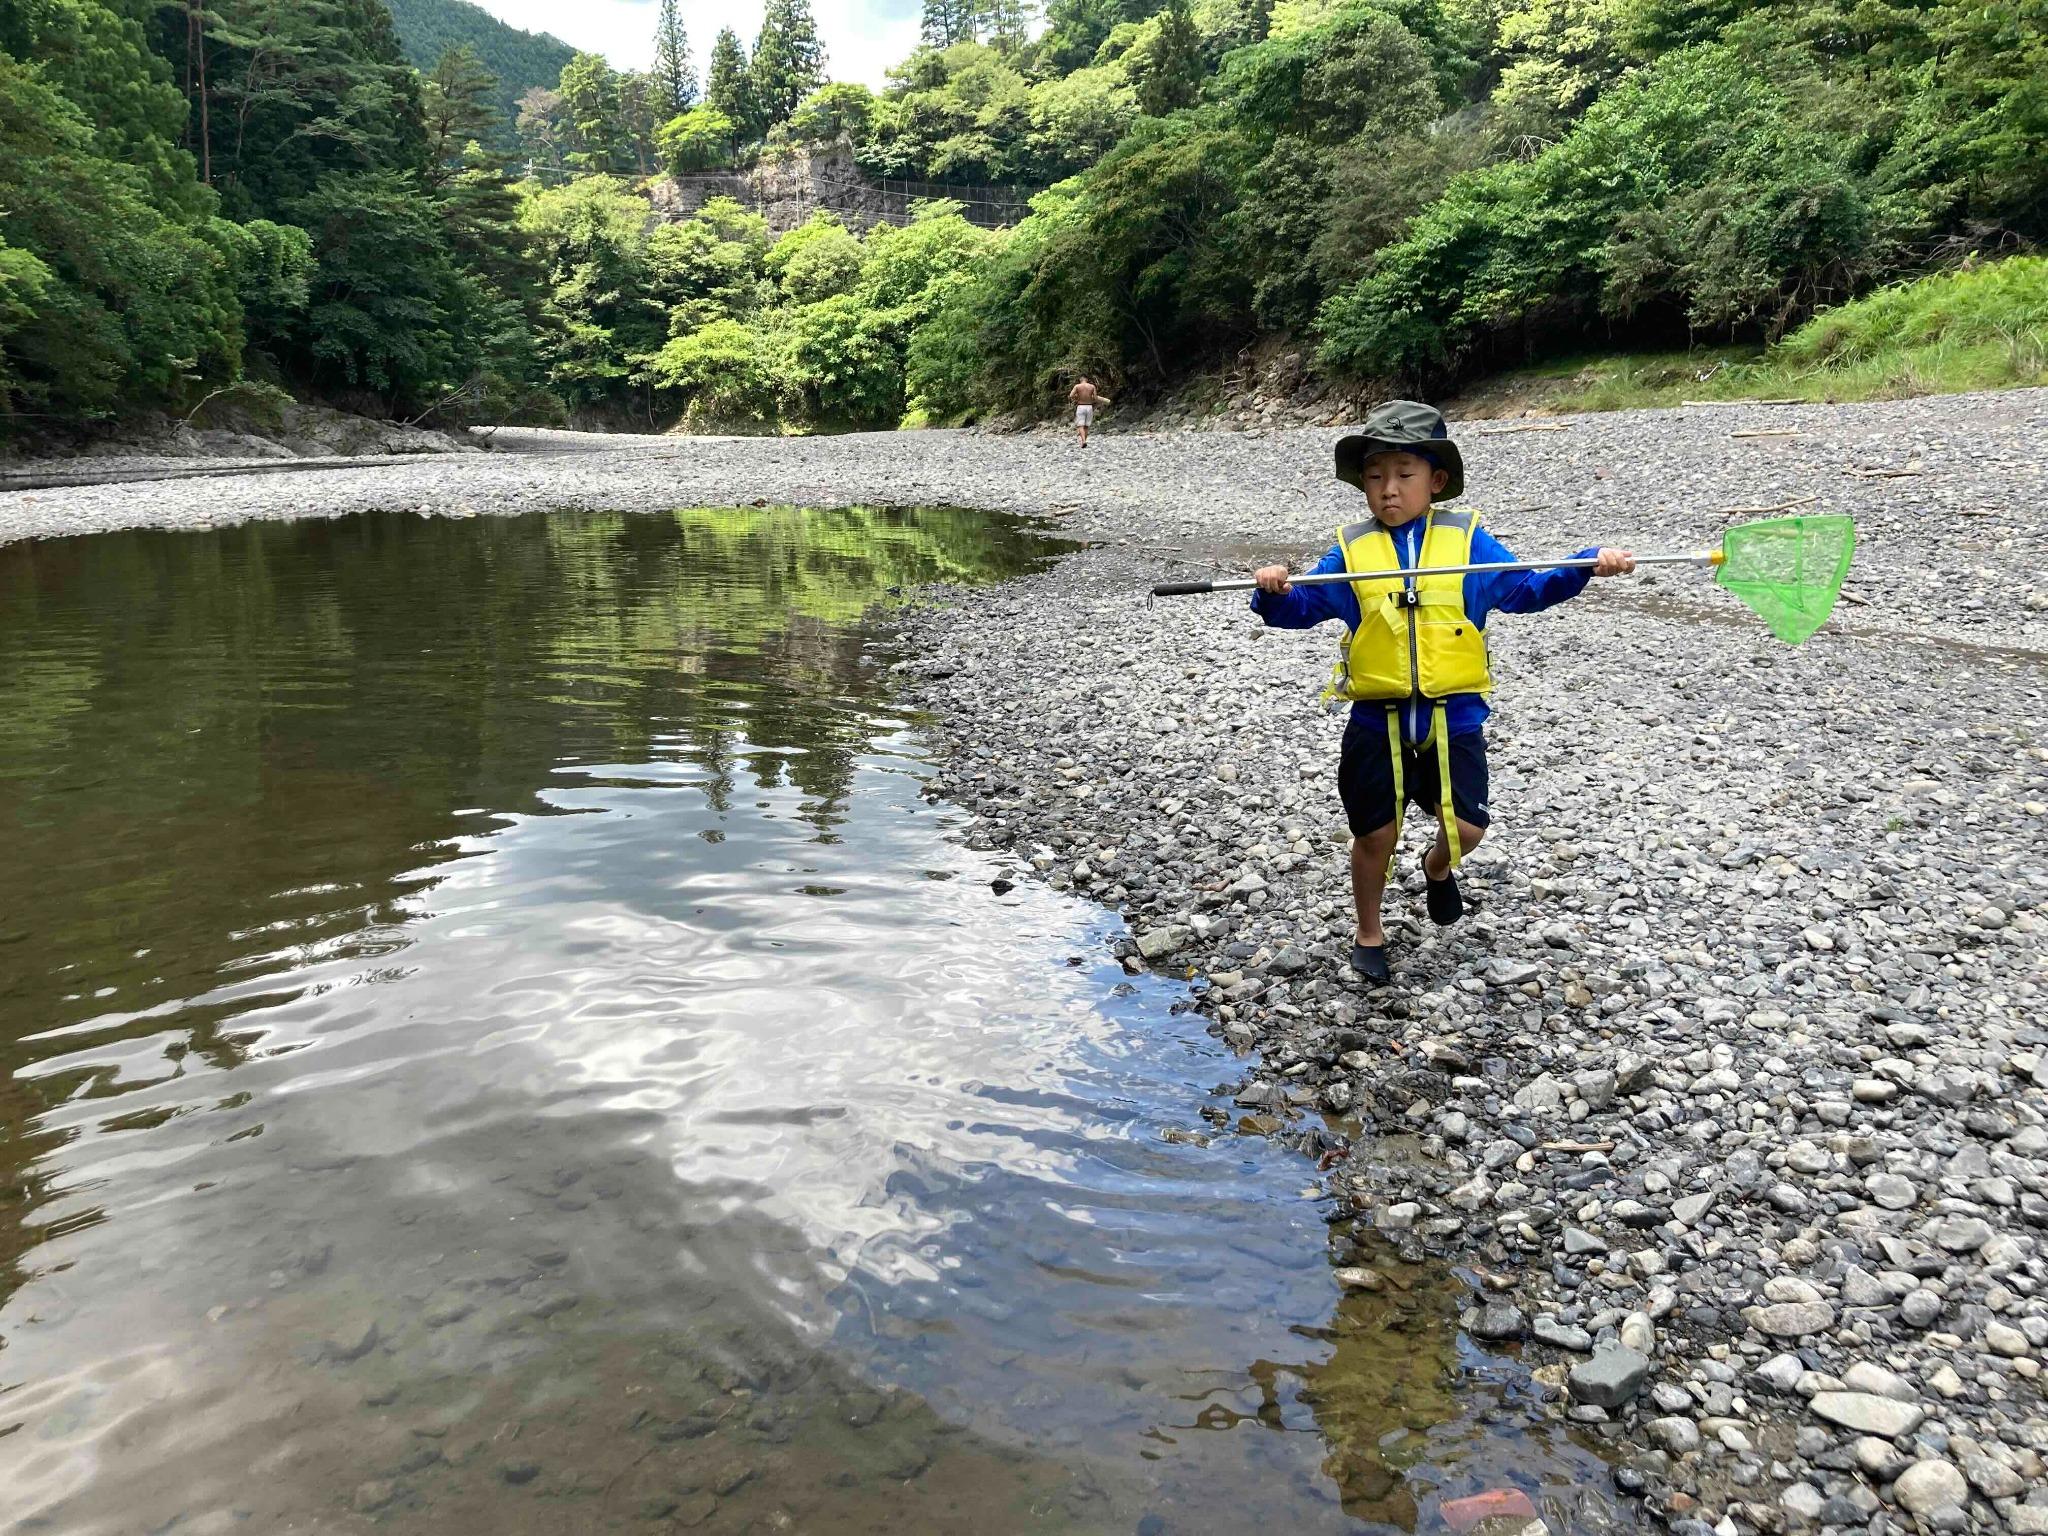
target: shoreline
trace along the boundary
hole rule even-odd
[[[454,516],[748,503],[950,503],[1037,515],[1091,546],[1036,575],[908,611],[900,626],[926,653],[898,669],[942,760],[932,791],[975,813],[975,833],[1051,884],[1095,895],[1130,924],[1126,960],[1197,980],[1201,1015],[1245,1068],[1204,1111],[1351,1138],[1327,1190],[1394,1247],[1450,1256],[1496,1278],[1466,1324],[1478,1338],[1524,1345],[1576,1420],[1619,1426],[1652,1509],[1684,1533],[1800,1528],[2046,1530],[2048,1429],[2039,1380],[2048,1349],[2048,871],[2039,855],[2048,821],[2048,391],[1857,406],[1637,412],[1461,430],[1478,508],[1525,555],[1600,541],[1697,548],[1757,508],[1853,512],[1862,540],[1843,609],[1807,647],[1787,650],[1702,577],[1616,579],[1549,613],[1498,621],[1493,763],[1496,832],[1466,866],[1476,914],[1449,931],[1418,922],[1421,819],[1410,819],[1391,916],[1397,988],[1367,993],[1342,966],[1350,912],[1334,777],[1338,724],[1314,707],[1333,636],[1263,631],[1238,594],[1144,603],[1150,583],[1325,544],[1357,496],[1328,476],[1333,429],[1036,439],[939,432],[811,439],[652,439],[558,456],[489,454],[304,477],[0,494],[0,544],[124,526],[195,527],[376,509]],[[1396,1134],[1424,1155],[1380,1161],[1375,1141]]]

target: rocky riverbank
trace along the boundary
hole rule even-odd
[[[2039,400],[2022,420],[1985,411],[1967,453],[1902,442],[1881,495],[1807,471],[1766,498],[1744,478],[1753,439],[1715,417],[1584,421],[1567,430],[1637,442],[1659,467],[1557,452],[1547,434],[1480,442],[1495,503],[1549,500],[1530,548],[1563,548],[1628,525],[1613,514],[1558,518],[1619,480],[1705,543],[1718,531],[1699,503],[1855,505],[1864,534],[1855,587],[1898,596],[1858,608],[1799,651],[1778,646],[1723,595],[1692,577],[1601,584],[1572,606],[1497,626],[1501,694],[1492,732],[1497,834],[1468,865],[1477,915],[1444,932],[1420,920],[1420,818],[1407,841],[1394,987],[1368,991],[1344,967],[1350,917],[1333,775],[1338,728],[1312,702],[1333,640],[1263,631],[1236,596],[1142,604],[1147,584],[1209,565],[1158,543],[1100,548],[1001,593],[965,595],[913,625],[925,655],[906,665],[952,751],[933,793],[974,807],[987,842],[1016,850],[1020,870],[1114,903],[1132,923],[1126,961],[1192,977],[1211,1027],[1243,1055],[1243,1076],[1221,1087],[1207,1118],[1294,1135],[1326,1160],[1347,1281],[1372,1287],[1376,1251],[1441,1252],[1473,1266],[1484,1299],[1465,1320],[1477,1338],[1520,1342],[1568,1414],[1635,1448],[1619,1479],[1678,1531],[2048,1531],[2048,1430],[2039,1381],[2048,1349],[2048,1018],[2044,1018],[2048,707],[2033,606],[2047,525],[2004,469],[2048,438]],[[1982,564],[1965,615],[1941,566]],[[1866,411],[1795,427],[1813,438],[1870,424]]]
[[[1149,584],[1319,549],[1359,501],[1328,474],[1335,429],[1103,436],[1081,451],[1063,437],[939,433],[796,440],[635,439],[588,454],[483,455],[306,476],[0,495],[0,542],[131,525],[185,527],[380,508],[449,516],[732,502],[951,502],[1038,514],[1093,546],[1042,575],[913,613],[905,685],[931,709],[942,794],[977,811],[976,839],[1015,851],[1018,874],[1092,893],[1129,917],[1128,962],[1193,978],[1203,1018],[1242,1058],[1205,1115],[1296,1137],[1325,1157],[1346,1281],[1370,1288],[1383,1250],[1451,1254],[1479,1279],[1472,1332],[1523,1346],[1565,1411],[1633,1449],[1620,1479],[1679,1531],[2047,1531],[2048,1231],[2048,678],[2048,394],[2030,392],[1871,406],[1701,409],[1472,426],[1463,432],[1475,504],[1509,544],[1534,555],[1602,541],[1695,548],[1768,508],[1854,513],[1863,543],[1837,621],[1801,649],[1782,648],[1727,595],[1693,573],[1604,582],[1561,610],[1497,624],[1492,836],[1466,866],[1475,915],[1448,931],[1419,921],[1419,817],[1404,850],[1391,988],[1368,992],[1343,967],[1350,913],[1333,773],[1340,725],[1314,703],[1336,637],[1263,631],[1237,596],[1143,602]]]

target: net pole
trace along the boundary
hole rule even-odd
[[[1290,577],[1289,586],[1309,586],[1380,581],[1396,581],[1419,577],[1494,572],[1590,569],[1598,564],[1598,557],[1577,557],[1559,560],[1487,562],[1364,573],[1341,572]],[[1722,559],[1720,550],[1634,557],[1637,567],[1669,565],[1718,565]],[[1199,591],[1209,592],[1252,590],[1258,586],[1254,578],[1216,580],[1200,585]]]

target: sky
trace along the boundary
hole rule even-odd
[[[601,53],[618,69],[647,69],[652,63],[657,0],[476,0],[487,12],[526,31],[550,33],[578,49]],[[922,0],[811,0],[827,53],[827,70],[832,79],[857,81],[878,89],[885,84],[885,69],[903,60],[915,46],[922,14]],[[700,81],[713,39],[720,28],[731,26],[751,51],[761,21],[762,0],[682,0],[681,11]]]

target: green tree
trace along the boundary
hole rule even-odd
[[[1003,53],[1014,55],[1021,53],[1029,43],[1037,8],[1035,0],[984,0],[983,25],[989,42]]]
[[[802,102],[786,124],[789,135],[800,142],[830,143],[844,137],[858,144],[868,136],[874,121],[876,106],[874,95],[867,87],[855,82],[835,82],[822,87]]]
[[[288,333],[310,365],[312,382],[329,390],[362,389],[401,409],[416,409],[464,382],[477,359],[477,338],[465,324],[483,306],[484,293],[455,263],[437,213],[408,177],[390,169],[330,175],[295,202],[297,219],[311,233],[317,257],[307,309]]]
[[[750,65],[753,102],[763,129],[785,122],[799,103],[823,82],[825,53],[808,0],[765,0],[762,23]]]
[[[520,99],[516,125],[519,142],[531,165],[537,169],[555,171],[563,170],[569,147],[570,129],[560,92],[536,86],[528,90]]]
[[[1162,116],[1192,104],[1198,97],[1204,72],[1201,45],[1186,0],[1170,0],[1166,8],[1143,26],[1141,38],[1124,56],[1142,111],[1153,116]]]
[[[778,371],[796,412],[809,421],[826,426],[893,427],[903,412],[901,357],[875,315],[847,292],[818,301],[799,305],[790,313]]]
[[[658,88],[657,104],[664,119],[672,118],[687,111],[697,103],[698,87],[687,34],[680,12],[680,0],[661,0],[656,30],[656,54],[653,76]]]
[[[648,256],[649,205],[613,177],[593,174],[556,187],[526,189],[519,219],[543,278],[548,326],[542,357],[548,383],[571,406],[619,410],[631,404],[631,381],[646,357],[658,348],[666,331],[666,312],[653,283]]]
[[[579,52],[563,70],[558,87],[568,126],[569,149],[564,158],[569,166],[579,170],[603,173],[627,170],[631,163],[631,150],[621,111],[619,78],[601,54]]]
[[[467,149],[472,143],[489,144],[499,139],[505,126],[495,106],[499,85],[470,48],[463,44],[445,52],[422,82],[421,95],[428,156],[426,183],[430,190],[438,190],[463,166]]]
[[[736,33],[728,27],[719,30],[709,58],[706,87],[706,103],[726,117],[735,127],[735,143],[757,136],[762,126],[754,92],[752,70],[744,47]]]
[[[152,202],[148,174],[101,154],[98,136],[82,111],[51,87],[40,70],[0,53],[0,328],[0,372],[7,394],[0,415],[24,411],[76,419],[108,414],[130,400],[172,401],[187,381],[232,375],[239,364],[242,333],[231,267],[205,222],[171,219]]]
[[[659,100],[656,82],[650,75],[630,71],[618,75],[619,116],[620,132],[628,165],[643,177],[654,173],[657,161],[656,133],[665,119],[657,116]]]
[[[676,116],[657,131],[656,148],[662,165],[672,176],[704,171],[726,163],[731,153],[735,130],[733,123],[724,113],[709,105],[700,105]]]
[[[778,282],[785,297],[795,304],[806,304],[848,293],[859,280],[863,258],[862,245],[833,213],[820,209],[804,224],[782,236],[767,253],[767,272]]]
[[[983,17],[983,0],[924,0],[920,36],[924,46],[935,49],[944,49],[958,42],[978,40]]]
[[[729,425],[766,422],[778,408],[774,348],[744,322],[721,318],[667,342],[649,361],[646,374],[657,388],[682,395],[687,418],[707,423]]]

